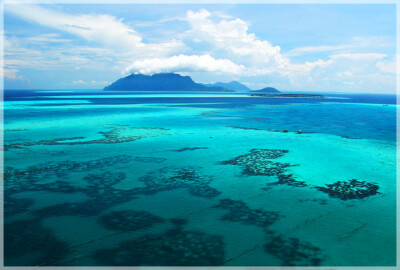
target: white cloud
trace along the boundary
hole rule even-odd
[[[139,60],[132,63],[126,70],[127,73],[135,73],[150,74],[164,72],[209,72],[218,73],[239,74],[244,69],[244,65],[238,65],[227,59],[216,59],[207,54],[201,55],[186,55],[180,54],[180,55],[167,58],[154,58]]]
[[[129,52],[137,54],[144,53],[151,55],[157,56],[168,53],[177,49],[182,48],[183,44],[179,41],[173,39],[164,43],[154,44],[150,44],[144,43],[141,36],[132,28],[123,22],[122,19],[118,19],[113,16],[100,14],[101,15],[94,14],[72,15],[35,5],[29,4],[24,5],[6,5],[5,10],[27,20],[52,28],[82,37],[87,41],[96,42],[104,46],[118,51]]]
[[[286,73],[289,64],[289,60],[281,54],[279,46],[274,46],[269,42],[265,40],[261,40],[253,33],[248,33],[248,24],[244,21],[240,19],[225,19],[215,22],[211,20],[211,13],[203,8],[199,12],[187,11],[186,19],[192,28],[185,34],[186,38],[193,39],[211,44],[214,48],[215,54],[219,54],[249,67],[254,66],[259,67],[259,74],[282,73]]]

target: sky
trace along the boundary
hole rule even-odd
[[[194,81],[204,83],[239,81],[254,90],[269,86],[285,91],[343,92],[366,93],[396,93],[396,6],[392,4],[102,4],[5,4],[4,9],[4,89],[100,89],[118,79],[133,73],[151,74],[163,72],[172,72],[191,76]]]

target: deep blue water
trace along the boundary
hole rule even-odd
[[[150,92],[140,92],[136,93],[113,91],[89,90],[61,91],[57,92],[38,90],[6,90],[4,94],[5,101],[41,101],[37,104],[31,104],[32,108],[39,107],[53,106],[66,107],[70,105],[69,100],[79,99],[73,105],[84,105],[88,102],[94,105],[117,105],[153,103],[158,104],[173,104],[177,107],[190,107],[218,109],[213,115],[221,118],[220,121],[224,121],[223,116],[236,116],[240,119],[231,120],[225,125],[277,130],[300,130],[307,132],[325,133],[354,138],[380,139],[392,141],[396,141],[396,107],[386,105],[396,105],[396,95],[384,94],[354,94],[320,93],[328,98],[323,99],[301,98],[248,98],[246,94],[234,94],[240,97],[183,97],[144,97],[136,98],[131,96],[147,94]],[[88,115],[100,115],[107,114],[111,111],[106,106],[95,110],[85,107],[72,110],[47,110],[13,111],[11,115],[5,110],[5,121],[11,121],[18,118],[53,117],[63,117],[83,114]],[[128,114],[133,111],[129,109],[112,107],[116,113]],[[274,110],[257,110],[252,107],[262,105],[272,105]],[[156,108],[135,108],[136,113],[161,110]],[[99,98],[112,95],[130,95],[126,97]],[[364,106],[360,104],[375,104],[382,107]],[[178,94],[182,96],[182,92],[168,92],[168,94]],[[152,92],[159,95],[164,92]],[[342,104],[351,104],[346,107]],[[79,100],[85,101],[80,104]]]

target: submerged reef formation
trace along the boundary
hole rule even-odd
[[[193,231],[187,231],[179,229],[173,229],[158,235],[147,235],[134,240],[124,242],[114,249],[101,250],[95,253],[94,258],[98,260],[102,265],[111,266],[204,266],[216,266],[224,264],[224,244],[221,236],[215,235],[210,235],[203,232]]]
[[[138,179],[142,182],[147,186],[143,190],[143,192],[148,193],[155,193],[164,190],[179,188],[186,188],[193,195],[202,197],[211,198],[219,195],[221,193],[219,191],[209,186],[209,184],[213,179],[212,177],[205,175],[201,174],[201,168],[195,167],[183,167],[179,168],[173,167],[167,167],[159,170],[160,171],[152,172]]]
[[[266,211],[259,209],[253,209],[249,207],[242,201],[238,200],[226,199],[222,199],[219,204],[214,207],[224,209],[230,211],[222,217],[222,220],[230,221],[235,222],[239,222],[244,224],[251,225],[259,226],[264,228],[273,224],[278,218],[282,217],[278,212],[274,211]]]
[[[299,166],[296,165],[271,161],[271,159],[275,159],[279,158],[283,156],[290,151],[287,150],[277,149],[251,149],[249,154],[241,155],[231,160],[220,162],[223,164],[239,165],[244,167],[242,174],[246,175],[255,176],[276,176],[278,179],[278,181],[272,183],[268,183],[266,188],[263,189],[268,190],[271,186],[284,184],[295,187],[304,187],[308,185],[305,182],[296,180],[293,174],[287,174],[286,172],[288,167],[295,166]]]
[[[161,163],[167,160],[166,158],[149,157],[141,157],[137,156],[133,158],[133,161],[141,162],[146,163]]]
[[[231,160],[221,162],[221,164],[225,164],[240,165],[245,167],[243,174],[252,175],[277,176],[285,172],[285,168],[292,166],[291,164],[287,163],[272,162],[268,159],[275,159],[281,157],[288,152],[288,150],[274,149],[252,149],[249,154],[242,155],[235,158]]]
[[[118,126],[111,127],[109,131],[103,132],[99,132],[103,137],[103,138],[91,140],[85,140],[84,141],[85,137],[58,138],[48,140],[43,140],[31,142],[24,142],[4,145],[4,150],[17,149],[23,148],[31,146],[42,145],[71,145],[94,144],[110,144],[130,142],[145,138],[154,137],[167,134],[168,129],[160,128],[139,127],[135,127],[125,126],[118,125]]]
[[[329,196],[334,198],[338,198],[342,200],[357,199],[361,199],[378,194],[379,185],[373,183],[369,183],[365,181],[359,181],[356,179],[345,181],[338,181],[332,184],[326,184],[325,187],[314,187],[317,189],[330,195]]]
[[[286,150],[278,149],[252,149],[249,154],[242,155],[237,157],[232,160],[228,161],[226,161],[226,164],[233,164],[238,165],[236,164],[242,165],[246,165],[245,163],[251,162],[255,160],[256,159],[261,159],[261,163],[263,158],[264,159],[275,159],[283,156],[290,151]],[[229,163],[230,161],[234,163]]]
[[[59,138],[48,140],[44,140],[29,142],[25,142],[10,144],[5,144],[4,147],[4,151],[7,151],[11,149],[20,149],[31,146],[42,145],[49,145],[64,144],[68,144],[63,142],[65,141],[76,140],[81,140],[85,138],[83,137],[71,137],[69,138]]]
[[[304,187],[308,185],[303,181],[297,181],[293,175],[294,174],[280,174],[276,177],[278,177],[278,181],[268,184],[269,185],[279,185],[284,184],[295,187]]]
[[[44,227],[43,226],[40,219],[30,219],[26,220],[21,220],[9,223],[5,222],[4,225],[4,266],[27,266],[52,265],[67,252],[68,248],[66,243],[55,238],[51,230]]]
[[[66,179],[70,173],[77,172],[83,172],[110,167],[114,166],[114,165],[127,163],[131,161],[133,157],[126,155],[115,156],[93,160],[79,162],[73,161],[62,161],[42,163],[37,165],[30,166],[24,169],[17,169],[10,167],[6,167],[4,173],[4,184],[5,194],[10,194],[27,191],[39,191],[43,190],[67,193],[82,191],[79,188],[72,186],[70,182],[58,180],[55,182],[50,182],[43,184],[39,183],[44,179],[47,179],[53,176],[60,178]]]
[[[179,188],[187,188],[192,195],[209,198],[217,196],[221,193],[208,185],[213,178],[201,174],[199,168],[186,167],[180,168],[171,168],[167,167],[155,172],[150,173],[138,179],[145,184],[145,187],[136,187],[131,189],[123,190],[112,187],[126,178],[125,173],[117,173],[105,172],[101,174],[89,174],[84,179],[88,184],[86,188],[78,187],[71,188],[67,181],[59,181],[63,182],[60,189],[53,191],[64,192],[81,192],[87,195],[89,199],[83,202],[65,203],[47,207],[35,211],[36,214],[42,217],[51,216],[76,215],[81,216],[91,216],[96,215],[116,204],[127,202],[136,198],[140,195],[148,195],[167,190]]]
[[[122,190],[112,187],[126,178],[125,173],[117,173],[105,172],[101,174],[89,174],[84,179],[88,184],[88,186],[84,188],[76,188],[76,191],[80,191],[87,195],[89,199],[83,202],[69,203],[65,203],[40,209],[35,211],[36,214],[43,217],[50,216],[75,215],[89,216],[96,215],[114,205],[120,203],[126,202],[135,198],[138,193],[133,190]]]
[[[280,130],[272,129],[265,129],[249,127],[237,126],[228,126],[228,127],[236,129],[248,130],[265,131],[272,132],[287,133],[292,132],[290,133],[303,134],[305,133],[310,134],[315,132],[311,132],[307,131],[307,132],[299,130],[294,131],[290,131],[287,129]]]
[[[148,228],[156,224],[165,221],[159,217],[145,211],[125,210],[121,210],[119,211],[114,211],[110,213],[100,217],[99,221],[106,228],[110,230],[125,231],[137,230],[144,229]]]
[[[325,258],[322,254],[321,249],[307,242],[302,242],[297,238],[293,238],[285,239],[280,236],[274,236],[269,243],[264,244],[264,250],[269,253],[275,256],[281,260],[283,266],[319,266]]]
[[[63,177],[72,172],[83,172],[92,170],[97,169],[102,169],[107,167],[111,167],[117,164],[121,164],[130,162],[133,158],[128,155],[119,155],[110,157],[93,160],[79,162],[66,160],[67,161],[58,161],[43,163],[27,167],[26,169],[15,169],[11,167],[6,167],[4,172],[5,186],[12,186],[12,181],[17,181],[30,179],[34,180],[38,176],[45,176],[54,175],[58,177]],[[19,185],[22,183],[18,183],[18,187]]]
[[[192,151],[202,149],[208,149],[208,147],[186,147],[176,150],[171,150],[177,152]]]

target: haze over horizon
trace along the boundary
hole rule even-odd
[[[238,81],[255,90],[269,86],[285,91],[346,92],[359,93],[396,93],[396,6],[392,4],[304,4],[300,5],[260,4],[255,5],[237,4],[172,4],[155,6],[150,4],[129,5],[71,4],[42,5],[30,4],[4,4],[4,89],[100,89],[118,79],[132,73],[149,74],[171,72],[190,76],[195,82],[208,83]]]

